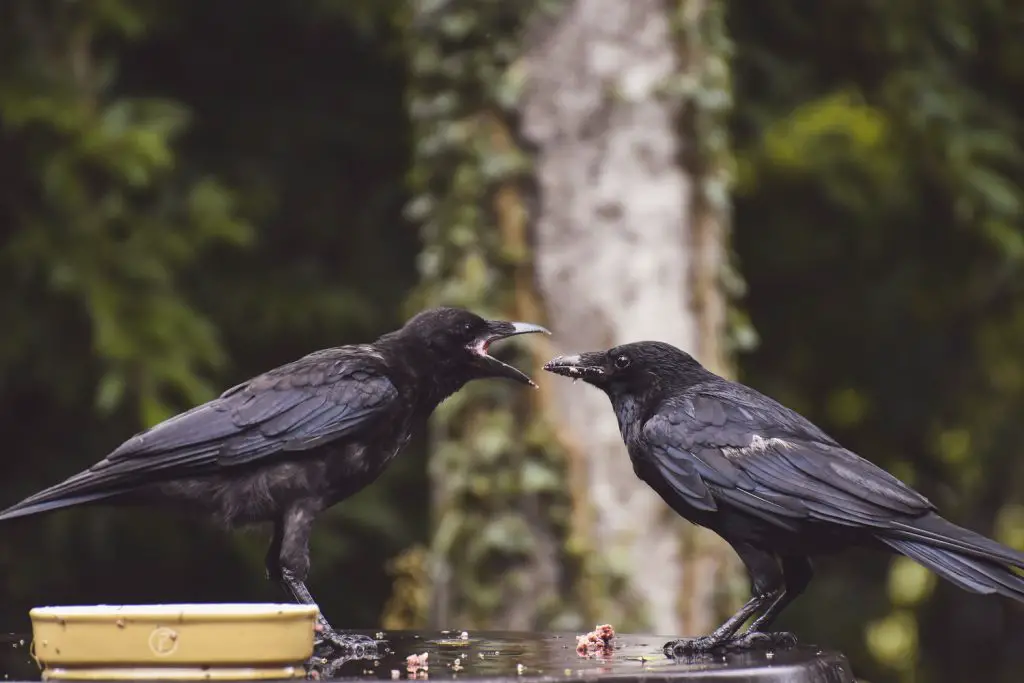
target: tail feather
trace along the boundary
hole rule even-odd
[[[1024,578],[1009,568],[990,559],[981,559],[928,543],[888,537],[881,537],[882,541],[898,552],[914,560],[962,589],[979,594],[998,594],[1024,603]]]
[[[132,488],[141,479],[132,468],[135,463],[121,461],[115,463],[105,459],[95,465],[26,498],[0,513],[0,521],[108,499],[119,495]]]
[[[931,514],[909,521],[894,522],[893,528],[885,534],[887,538],[894,538],[939,548],[1000,564],[1004,564],[1024,569],[1024,553],[1010,548],[980,534],[956,525],[935,514]]]
[[[31,497],[0,512],[0,521],[24,517],[97,501],[109,498],[116,493],[107,491],[77,495],[72,497],[39,500],[37,496]]]
[[[61,482],[28,497],[16,504],[0,512],[0,521],[27,516],[110,498],[118,493],[121,489],[107,485],[105,481],[99,480],[91,470],[85,470]]]

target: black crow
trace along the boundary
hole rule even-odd
[[[709,636],[666,643],[666,654],[683,655],[723,648],[796,643],[791,633],[766,634],[778,614],[806,589],[813,575],[809,556],[835,552],[850,546],[868,546],[904,554],[965,590],[985,594],[1000,594],[1024,603],[1024,579],[1011,568],[1024,568],[1024,554],[943,519],[929,500],[880,468],[848,450],[802,416],[749,387],[717,376],[680,349],[661,342],[638,342],[603,351],[551,359],[544,370],[592,384],[609,397],[636,475],[654,489],[671,508],[689,521],[713,530],[732,545],[750,574],[753,598]],[[747,618],[760,615],[741,636],[736,634]]]
[[[344,346],[318,351],[237,385],[216,398],[133,436],[93,466],[0,512],[0,521],[83,504],[160,504],[211,516],[226,529],[265,521],[273,524],[272,541],[266,559],[268,577],[283,583],[298,603],[315,603],[304,583],[310,566],[308,544],[315,515],[372,484],[441,402],[472,379],[507,378],[533,385],[529,376],[487,354],[490,344],[505,337],[548,331],[530,323],[490,321],[458,308],[438,308],[419,313],[398,330],[382,336],[372,344]],[[321,615],[321,642],[362,651],[375,642],[362,636],[338,634]]]

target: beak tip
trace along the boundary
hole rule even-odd
[[[515,335],[535,333],[542,333],[550,336],[551,332],[545,327],[531,323],[521,322],[514,322],[510,324],[513,330],[512,334]],[[506,323],[507,326],[510,323]]]

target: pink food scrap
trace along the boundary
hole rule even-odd
[[[420,670],[428,670],[428,657],[429,653],[423,653],[418,655],[414,654],[409,655],[406,660],[407,671],[411,673],[415,673]]]
[[[611,641],[614,637],[615,633],[613,627],[608,623],[603,625],[599,625],[592,631],[584,635],[578,636],[576,652],[581,656],[589,656],[600,653],[603,654],[610,654],[611,650]]]

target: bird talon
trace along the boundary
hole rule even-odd
[[[714,652],[787,649],[795,646],[798,642],[796,636],[789,632],[771,632],[749,631],[741,635],[726,639],[709,636],[703,636],[691,639],[681,639],[667,642],[663,647],[664,654],[671,658],[681,658],[693,655]]]
[[[346,634],[331,630],[323,630],[314,642],[315,647],[331,646],[332,649],[346,654],[346,659],[367,659],[379,656],[377,645],[379,641],[364,635],[356,634]]]
[[[784,649],[788,649],[797,646],[799,640],[793,632],[776,632],[772,635],[775,639],[773,644],[775,648]]]
[[[771,632],[749,631],[727,642],[726,647],[731,650],[764,650],[787,649],[795,646],[798,642],[795,634],[788,632]]]
[[[377,659],[390,651],[384,640],[377,640],[361,634],[352,634],[335,631],[328,626],[322,626],[313,644],[317,653],[307,661],[306,667],[308,678],[329,680],[337,677],[340,669],[347,663],[352,661]]]
[[[668,642],[663,646],[663,650],[666,656],[674,658],[685,657],[690,655],[708,652],[715,649],[722,642],[707,636],[690,639],[680,639]]]

